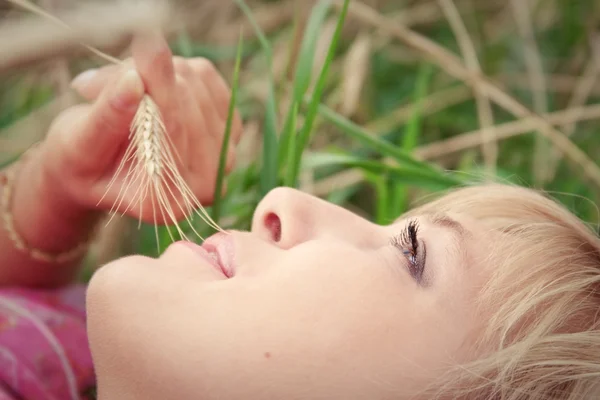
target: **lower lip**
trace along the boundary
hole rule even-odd
[[[210,264],[216,271],[225,276],[227,276],[219,264],[219,262],[207,251],[202,247],[192,242],[185,241],[181,241],[177,243],[184,245],[193,251],[200,256]]]

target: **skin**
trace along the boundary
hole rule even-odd
[[[472,355],[469,345],[481,326],[473,307],[478,289],[489,274],[481,260],[492,241],[478,223],[461,214],[449,216],[461,224],[463,234],[458,238],[452,223],[434,223],[432,216],[419,215],[419,238],[427,248],[425,279],[419,282],[411,276],[403,247],[390,244],[390,239],[402,233],[409,221],[401,220],[389,226],[377,226],[338,207],[293,190],[280,188],[271,192],[258,207],[251,232],[231,232],[236,273],[230,280],[214,269],[193,246],[174,243],[160,258],[127,257],[109,264],[96,272],[88,291],[89,335],[101,400],[154,399],[386,399],[411,398],[450,364]],[[129,125],[143,92],[150,93],[161,109],[170,134],[183,160],[180,171],[200,201],[210,204],[230,90],[211,64],[202,59],[185,60],[172,56],[162,37],[143,37],[133,41],[133,57],[120,66],[105,67],[77,78],[72,85],[89,103],[69,108],[55,120],[38,154],[25,162],[15,186],[14,219],[20,233],[30,245],[48,251],[66,250],[86,236],[117,197],[122,181],[99,203],[118,163],[120,152],[128,139]],[[73,281],[80,260],[64,264],[42,264],[15,249],[5,232],[0,229],[0,285],[57,287]],[[242,129],[236,115],[232,148],[239,141]],[[131,217],[140,217],[136,206],[125,213]],[[229,167],[235,160],[230,148]]]
[[[84,102],[68,108],[56,117],[38,151],[22,162],[14,187],[12,212],[17,231],[30,246],[53,254],[71,249],[91,233],[114,203],[123,187],[122,175],[104,197],[106,189],[120,162],[120,156],[127,145],[131,122],[144,92],[150,94],[160,108],[170,137],[178,154],[178,169],[198,200],[206,205],[212,201],[220,151],[230,98],[230,89],[213,65],[206,59],[173,57],[165,39],[158,35],[137,36],[132,43],[132,56],[120,65],[109,65],[96,70],[87,71],[74,79],[71,86],[84,98]],[[81,266],[81,260],[59,263],[38,262],[17,249],[4,229],[0,229],[0,286],[56,287],[72,282]],[[149,196],[142,207],[129,207],[127,198],[116,211],[152,223],[152,200]],[[228,171],[235,165],[235,147],[241,138],[242,126],[237,111],[234,115],[227,167]],[[183,217],[178,206],[171,206],[178,219]],[[134,196],[135,190],[128,190],[129,198]],[[159,213],[157,223],[162,223]]]
[[[421,285],[409,273],[407,257],[389,241],[407,226],[408,220],[400,220],[388,226],[375,225],[341,208],[292,189],[278,188],[266,196],[256,211],[251,232],[229,232],[234,245],[235,275],[229,279],[219,273],[190,246],[176,242],[158,260],[136,256],[120,259],[100,269],[91,282],[88,294],[88,322],[91,347],[97,371],[100,399],[283,399],[388,399],[411,398],[450,364],[472,355],[469,345],[481,326],[473,305],[479,289],[489,273],[481,261],[492,242],[478,222],[460,214],[444,216],[418,215],[419,238],[426,247],[426,264]]]

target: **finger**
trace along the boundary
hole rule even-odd
[[[216,138],[222,137],[224,132],[224,127],[213,97],[208,89],[206,84],[200,79],[192,79],[189,83],[192,88],[195,102],[190,112],[201,112],[204,116],[204,131],[195,130],[194,134],[199,135],[209,135]]]
[[[135,114],[139,104],[144,94],[144,87],[140,75],[133,69],[127,69],[115,80],[115,84],[107,86],[94,104],[81,109],[79,117],[69,127],[65,127],[67,132],[76,132],[77,134],[70,137],[70,144],[75,151],[85,155],[85,161],[91,169],[114,159],[128,138],[130,124]]]
[[[193,71],[195,79],[202,81],[204,83],[215,103],[216,108],[220,117],[225,120],[227,117],[230,98],[230,90],[227,84],[214,65],[208,60],[204,58],[198,57],[189,60],[189,64]]]
[[[206,88],[210,92],[218,115],[225,121],[228,119],[229,107],[231,99],[231,92],[226,82],[211,62],[203,58],[194,58],[189,60],[189,64],[193,71],[194,77],[204,83]],[[231,135],[231,141],[237,145],[241,139],[242,129],[242,123],[238,112],[234,109],[234,114],[232,122]]]
[[[192,79],[194,76],[194,71],[190,65],[189,60],[183,57],[177,56],[173,56],[173,62],[176,76],[180,76],[188,80]]]
[[[178,98],[182,114],[188,125],[195,127],[204,127],[205,125],[203,113],[195,109],[196,100],[190,87],[187,81],[180,76],[176,76],[176,89],[178,93]],[[179,142],[177,150],[185,163],[187,168],[189,162],[191,162],[197,155],[192,153],[200,150],[194,144],[196,140],[194,137],[186,137],[189,135],[184,135]],[[193,135],[196,133],[192,131],[191,134]]]
[[[123,66],[132,66],[133,62],[129,59],[120,64],[110,65],[99,68],[88,69],[88,70],[82,72],[73,79],[70,86],[81,95],[85,99],[89,101],[95,100],[101,93],[103,89],[108,83],[112,79],[121,71],[123,70]]]
[[[226,123],[220,116],[213,97],[210,97],[209,91],[202,80],[196,79],[193,84],[194,92],[192,95],[196,97],[195,105],[191,110],[190,114],[202,114],[204,117],[203,126],[193,130],[191,134],[196,135],[191,139],[196,141],[204,140],[205,144],[207,139],[216,147],[216,156],[215,163],[219,158],[224,143]],[[236,138],[235,123],[232,127],[231,135],[228,142],[226,172],[230,172],[234,166]],[[207,135],[206,131],[207,129],[209,138],[202,139],[202,135]],[[188,119],[187,113],[185,119]]]
[[[172,53],[166,41],[161,35],[155,34],[146,34],[146,35],[135,38],[133,42],[132,49],[133,57],[136,68],[139,72],[147,92],[153,99],[158,106],[163,117],[168,131],[170,135],[175,135],[180,131],[179,126],[179,121],[177,96],[175,80],[175,74]]]

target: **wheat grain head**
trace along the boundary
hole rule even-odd
[[[112,179],[107,186],[105,195],[115,183],[117,177],[127,165],[130,165],[116,200],[111,209],[112,216],[116,215],[116,210],[120,208],[125,200],[127,192],[134,190],[134,194],[123,213],[135,206],[139,206],[140,224],[143,217],[143,206],[150,197],[153,221],[157,220],[157,211],[164,221],[170,221],[183,239],[189,239],[180,227],[173,207],[178,207],[194,233],[201,239],[204,239],[194,228],[190,216],[195,213],[206,223],[216,230],[223,231],[213,220],[196,197],[177,168],[176,157],[181,160],[167,132],[160,110],[150,95],[144,95],[131,124],[128,146]],[[156,228],[156,238],[158,243],[158,233]]]

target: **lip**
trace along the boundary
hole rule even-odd
[[[218,272],[222,274],[227,278],[230,278],[234,276],[235,270],[233,262],[234,250],[233,241],[229,234],[218,233],[206,239],[202,245],[186,241],[179,242],[191,249],[206,261]]]
[[[203,244],[201,245],[183,240],[178,242],[180,244],[189,248],[211,265],[216,271],[228,278],[232,278],[235,274],[235,270],[233,262],[234,249],[233,244],[233,238],[226,234],[218,233],[205,240]]]
[[[208,253],[213,260],[215,260],[224,275],[228,278],[232,278],[235,274],[234,254],[235,256],[233,237],[229,234],[223,232],[219,232],[206,239],[200,247]]]

